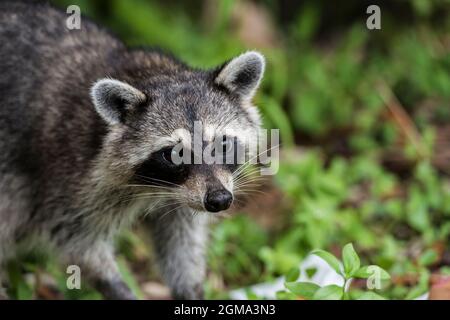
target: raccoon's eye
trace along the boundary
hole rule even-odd
[[[161,155],[164,161],[165,161],[173,165],[175,164],[172,160],[172,158],[179,157],[183,157],[183,150],[178,151],[173,148],[174,147],[170,147],[166,148],[161,151]]]
[[[226,154],[232,151],[234,146],[234,139],[230,138],[224,137],[222,143],[222,153],[225,154]]]

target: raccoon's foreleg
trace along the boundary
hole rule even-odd
[[[7,259],[5,252],[5,246],[4,246],[7,241],[0,235],[0,300],[5,300],[9,299],[5,286],[7,277],[6,276],[6,268],[5,264]],[[1,231],[2,227],[0,224],[0,229]]]
[[[8,295],[7,297],[6,290],[4,288],[0,288],[0,300],[9,300]]]
[[[85,250],[79,248],[75,251],[72,250],[66,251],[63,257],[63,261],[67,264],[73,264],[79,266],[80,268],[82,278],[84,278],[97,290],[102,294],[105,299],[112,300],[135,300],[137,298],[123,280],[119,272],[115,259],[112,246],[110,244],[103,242],[100,242],[89,245]]]
[[[1,269],[0,272],[0,300],[8,300],[9,298],[7,294],[6,290],[4,286],[4,282],[5,278],[3,276],[3,269]],[[4,268],[3,267],[1,264],[1,260],[0,262],[0,268]]]
[[[207,217],[202,214],[195,215],[187,208],[182,208],[166,214],[162,212],[158,215],[154,215],[146,221],[149,227],[152,235],[161,273],[167,285],[171,288],[172,294],[175,299],[203,299],[203,285],[206,272],[205,254],[208,231]]]

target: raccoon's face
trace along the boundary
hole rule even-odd
[[[109,159],[107,170],[125,187],[134,188],[136,194],[188,206],[195,210],[216,212],[228,209],[232,205],[236,190],[239,186],[242,163],[255,156],[256,150],[249,150],[248,145],[256,140],[260,122],[259,115],[251,100],[260,82],[264,71],[265,63],[263,56],[256,52],[248,52],[211,71],[199,71],[182,69],[166,74],[160,74],[132,85],[118,80],[102,79],[95,83],[91,92],[92,99],[99,114],[109,123],[110,129],[103,150],[103,156]],[[205,159],[205,154],[214,158]]]

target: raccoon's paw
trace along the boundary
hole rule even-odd
[[[183,289],[177,289],[173,290],[173,294],[172,295],[175,300],[203,300],[204,298],[204,291],[203,286],[200,284],[191,288]]]
[[[0,301],[3,300],[10,300],[10,299],[7,294],[5,289],[1,287],[0,288]]]
[[[136,300],[138,299],[126,284],[122,280],[110,281],[106,281],[100,280],[96,281],[94,285],[97,290],[102,294],[105,299],[110,300]]]

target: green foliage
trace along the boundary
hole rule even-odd
[[[310,282],[297,282],[293,281],[289,274],[286,279],[285,287],[293,294],[301,298],[311,300],[346,300],[354,298],[361,300],[378,300],[384,298],[372,291],[360,292],[355,295],[347,288],[353,278],[359,278],[368,279],[372,277],[379,277],[378,281],[391,279],[389,274],[379,266],[360,266],[360,259],[358,255],[355,251],[352,244],[345,245],[342,251],[342,261],[340,261],[331,253],[321,250],[316,250],[311,253],[320,257],[343,278],[343,286],[333,285],[329,285],[322,287]]]
[[[412,21],[402,21],[396,13],[383,8],[381,31],[367,31],[363,17],[350,21],[351,15],[340,17],[345,23],[336,25],[327,21],[328,1],[306,1],[302,9],[288,10],[294,18],[285,21],[274,15],[282,9],[277,1],[267,0],[262,2],[267,8],[279,41],[261,49],[268,61],[266,75],[255,101],[260,108],[266,128],[280,128],[283,150],[280,169],[273,182],[283,195],[280,201],[280,218],[273,227],[266,228],[244,215],[238,215],[213,227],[209,257],[209,278],[205,286],[209,298],[225,298],[228,290],[270,280],[287,273],[286,291],[276,295],[280,299],[381,299],[376,292],[336,286],[318,288],[315,284],[298,282],[297,264],[312,251],[324,260],[347,281],[368,277],[375,269],[384,281],[391,275],[399,280],[406,276],[414,278],[413,284],[400,281],[384,284],[382,296],[391,299],[413,299],[428,291],[431,272],[450,272],[439,263],[442,259],[441,245],[447,250],[450,231],[450,184],[447,166],[443,165],[438,153],[449,146],[444,135],[450,122],[450,56],[448,46],[448,0],[420,1],[393,1],[412,17]],[[160,1],[130,0],[90,1],[55,0],[58,5],[78,4],[85,13],[109,27],[130,45],[156,45],[170,51],[195,67],[212,67],[254,46],[245,42],[236,31],[233,13],[239,1],[219,0],[216,4],[216,15],[205,20],[197,10],[188,10],[190,6]],[[57,269],[54,264],[34,261],[21,268],[11,267],[12,291],[14,297],[28,298],[35,294],[35,286],[22,276],[40,269],[49,269],[64,296],[72,298],[99,297],[88,287],[79,292],[65,290],[65,274]],[[396,101],[415,126],[419,138],[411,138],[403,122],[396,121],[389,106],[390,99]],[[129,245],[118,248],[129,264],[132,260],[130,252],[137,244],[131,240]],[[129,268],[123,268],[127,280],[138,293],[139,289]],[[340,260],[334,255],[340,247],[344,248]],[[343,11],[352,4],[341,4]],[[352,246],[346,243],[354,243],[359,255]]]

